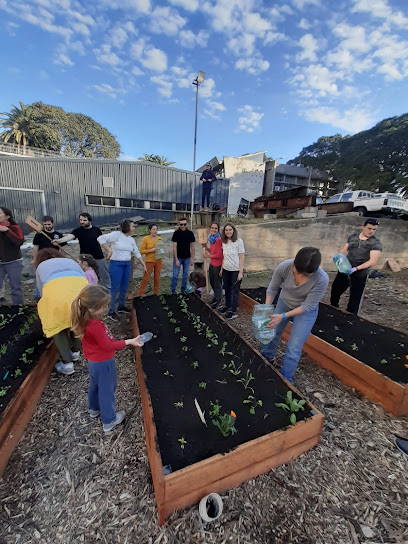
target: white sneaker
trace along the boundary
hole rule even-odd
[[[89,413],[90,417],[93,418],[97,418],[99,416],[100,412],[99,410],[91,410],[90,408]]]
[[[71,350],[71,360],[72,362],[76,362],[79,361],[80,357],[80,351],[72,352]]]
[[[103,429],[105,433],[111,432],[112,430],[124,420],[126,416],[126,412],[124,411],[120,411],[116,413],[116,416],[115,420],[108,424],[103,424]]]
[[[72,362],[66,364],[61,361],[58,361],[55,366],[55,369],[60,373],[65,375],[69,375],[74,373],[75,372],[73,363]]]

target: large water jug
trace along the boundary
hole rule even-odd
[[[151,340],[153,336],[153,333],[149,332],[145,332],[139,336],[139,340],[144,343],[145,343]]]
[[[271,315],[273,314],[274,310],[274,305],[258,304],[253,307],[252,320],[252,325],[253,333],[255,337],[261,344],[266,345],[274,338],[275,334],[275,328],[267,328],[266,325],[271,319]]]
[[[196,289],[194,282],[188,282],[185,289],[185,293],[189,294],[195,291],[195,287]]]
[[[347,274],[347,275],[350,273],[352,266],[345,254],[338,253],[340,254],[336,254],[333,258],[333,261],[336,265],[340,273]]]
[[[155,247],[157,248],[156,255],[156,259],[162,259],[164,255],[165,250],[164,249],[164,244],[162,240],[160,239],[156,242],[156,246]]]

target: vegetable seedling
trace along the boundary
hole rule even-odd
[[[156,353],[161,353],[163,350],[160,346],[155,352]]]
[[[219,415],[220,413],[221,406],[219,404],[217,399],[215,403],[214,404],[211,400],[210,403],[211,409],[209,412],[210,417],[215,417]]]
[[[236,416],[235,412],[231,411],[230,414],[226,413],[213,419],[212,418],[212,423],[217,426],[220,431],[223,437],[227,437],[231,434],[235,434],[238,430],[235,428]]]
[[[226,354],[231,355],[233,355],[232,352],[230,352],[226,351],[227,343],[228,342],[223,342],[222,346],[219,352],[222,356],[225,356]]]
[[[254,390],[250,387],[249,386],[250,382],[255,379],[249,369],[248,369],[245,377],[242,378],[236,381],[242,383],[245,389],[251,389],[253,392]]]
[[[229,370],[234,376],[238,376],[241,372],[242,364],[238,367],[236,367],[235,362],[231,360],[229,365],[228,366]]]
[[[288,391],[285,399],[287,403],[275,403],[275,406],[282,408],[285,410],[290,412],[290,420],[291,424],[296,424],[296,413],[300,410],[304,410],[304,405],[306,401],[302,399],[301,400],[293,399],[293,395],[292,391]]]
[[[174,330],[174,331],[177,335],[180,331],[181,330],[180,327],[176,327]]]
[[[200,382],[198,385],[200,386],[198,387],[205,390],[207,385],[207,383],[205,382]]]
[[[180,448],[184,450],[185,446],[187,443],[187,442],[184,438],[184,437],[180,438],[179,437],[178,441],[180,444]]]
[[[351,349],[354,351],[358,351],[358,346],[354,343],[351,345]]]
[[[187,337],[183,336],[181,338],[180,336],[180,340],[183,344],[184,343],[187,341]]]
[[[381,359],[380,363],[381,361],[381,364],[386,364],[389,362],[385,359]]]
[[[183,407],[184,405],[182,401],[177,401],[179,402],[175,402],[174,405],[176,409],[184,408]]]
[[[191,364],[191,366],[195,369],[197,369],[199,365],[198,361],[193,361]]]
[[[11,386],[4,386],[0,388],[0,397],[4,397],[6,395],[7,391]]]
[[[249,407],[249,412],[253,415],[255,414],[255,410],[257,406],[263,407],[262,406],[263,404],[261,400],[256,400],[254,396],[253,395],[249,395],[248,398],[243,401],[243,404],[251,404],[250,409]]]
[[[15,378],[16,378],[22,375],[22,372],[20,368],[16,368],[14,373],[13,376]]]
[[[340,343],[344,342],[344,339],[338,336],[335,338],[335,341],[338,343]]]

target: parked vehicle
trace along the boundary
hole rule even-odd
[[[341,202],[353,202],[353,211],[358,212],[360,216],[365,216],[373,214],[382,214],[396,217],[406,212],[407,206],[407,201],[398,195],[391,193],[375,193],[363,190],[358,190],[354,191],[350,191],[334,195],[327,200],[325,204],[329,204]]]

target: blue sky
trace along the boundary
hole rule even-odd
[[[195,96],[192,83],[199,70],[206,72],[206,80],[200,88],[197,149],[197,167],[213,156],[236,155],[263,150],[281,162],[286,162],[319,137],[336,133],[351,134],[370,127],[382,119],[407,112],[408,81],[408,4],[406,0],[167,0],[100,0],[96,3],[69,0],[0,0],[2,68],[2,83],[0,91],[0,111],[9,111],[12,104],[41,101],[91,116],[115,135],[121,145],[124,159],[136,159],[144,153],[164,155],[180,168],[192,169]]]

